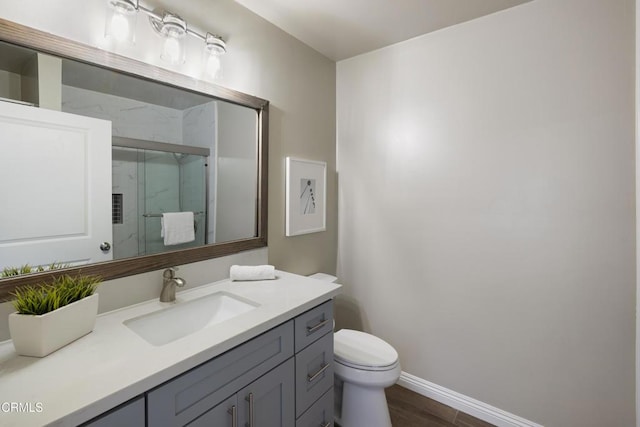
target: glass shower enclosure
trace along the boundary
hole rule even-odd
[[[210,150],[206,148],[117,137],[113,137],[113,188],[112,199],[113,213],[114,258],[119,259],[134,256],[145,255],[198,246],[206,243],[208,223],[208,167]],[[189,211],[194,213],[195,241],[175,245],[165,246],[161,233],[161,219],[163,213]]]

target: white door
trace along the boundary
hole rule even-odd
[[[72,114],[4,102],[0,102],[0,269],[9,266],[16,267],[28,264],[32,266],[45,265],[55,262],[75,265],[112,260],[112,250],[104,251],[99,248],[103,242],[112,243],[111,192],[111,122]]]

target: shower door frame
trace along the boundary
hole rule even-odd
[[[210,156],[211,150],[208,148],[185,145],[160,142],[130,138],[126,137],[112,136],[112,147],[146,150],[162,152],[195,155],[205,157],[207,165],[211,165]],[[205,167],[205,176],[204,225],[204,245],[208,244],[206,240],[208,235],[209,221],[209,192],[210,166]],[[145,213],[141,215],[146,217],[151,215]],[[145,256],[139,254],[136,256]]]
[[[113,136],[112,139],[112,146],[127,148],[149,150],[185,154],[192,154],[206,157],[210,157],[210,149],[206,148],[179,144],[175,144],[137,139],[125,137]]]

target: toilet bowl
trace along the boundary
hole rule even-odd
[[[396,383],[400,376],[401,370],[396,350],[382,339],[368,333],[347,329],[343,329],[334,333],[334,371],[335,379],[334,384],[335,394],[334,419],[342,427],[392,427],[387,404],[384,389]],[[323,281],[336,282],[337,277],[322,273],[316,273],[309,277]]]
[[[378,337],[359,331],[343,329],[334,334],[334,370],[336,382],[336,421],[343,427],[392,427],[385,395],[384,389],[396,383],[400,375],[401,371],[397,353],[393,347]]]

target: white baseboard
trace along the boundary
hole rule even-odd
[[[487,404],[414,376],[403,371],[397,384],[422,395],[482,420],[500,427],[544,427],[539,424],[527,420]]]

